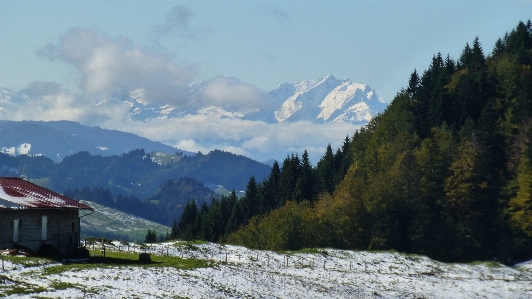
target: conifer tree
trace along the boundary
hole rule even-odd
[[[178,238],[179,234],[179,230],[177,220],[174,218],[172,225],[170,234],[169,239],[173,240],[177,238]]]
[[[332,193],[335,189],[334,180],[334,156],[332,150],[331,144],[328,144],[324,156],[320,160],[317,165],[316,171],[319,183],[323,182],[325,189],[328,193]]]
[[[279,192],[280,184],[279,186],[281,171],[278,164],[276,160],[272,166],[272,168],[269,176],[261,185],[259,197],[260,199],[260,214],[264,214],[277,207],[279,202]]]
[[[315,180],[314,171],[311,164],[309,159],[307,150],[304,150],[302,157],[300,175],[298,179],[297,186],[298,190],[296,200],[308,200],[310,201],[314,199],[313,189],[315,184]]]
[[[198,212],[197,205],[194,198],[191,202],[187,202],[184,210],[178,223],[179,235],[182,239],[187,240],[191,240],[196,237],[197,229],[197,216]]]
[[[157,242],[157,240],[158,236],[157,236],[156,232],[149,229],[148,230],[148,231],[145,237],[144,243],[153,243]]]
[[[259,214],[260,210],[259,201],[259,197],[257,185],[254,176],[252,176],[249,181],[247,187],[245,191],[245,196],[241,200],[242,205],[241,205],[244,216],[244,223],[248,222],[251,218]]]

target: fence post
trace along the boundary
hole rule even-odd
[[[0,254],[2,259],[2,271],[5,272],[4,263],[4,255],[2,254]]]

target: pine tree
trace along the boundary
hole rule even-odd
[[[242,206],[241,204],[243,215],[244,213],[244,219],[243,219],[246,224],[249,220],[253,217],[259,214],[260,210],[259,196],[258,189],[254,176],[252,176],[249,181],[245,192],[245,196],[241,200]]]
[[[176,219],[174,218],[172,225],[170,234],[169,239],[173,240],[178,238],[179,234],[178,224]]]
[[[411,75],[408,83],[408,87],[406,90],[408,93],[411,99],[416,99],[418,88],[419,90],[420,80],[420,79],[416,69],[415,69],[413,73]]]
[[[279,165],[276,160],[272,166],[270,174],[268,177],[261,185],[259,197],[260,201],[260,214],[264,214],[277,207],[279,201],[279,184],[281,172]]]
[[[279,190],[278,205],[279,207],[285,204],[286,201],[292,200],[296,200],[296,190],[297,182],[300,176],[300,166],[301,168],[299,157],[293,154],[291,156],[287,156],[283,162],[279,180]]]
[[[296,200],[308,200],[310,201],[314,199],[313,189],[315,184],[315,180],[314,171],[311,164],[309,159],[307,150],[304,150],[302,157],[301,164],[300,175],[296,184],[298,190]]]
[[[158,239],[156,232],[149,229],[148,230],[148,231],[145,237],[144,243],[153,243],[157,242],[157,237]]]
[[[334,180],[334,156],[332,150],[331,144],[328,144],[324,156],[320,160],[317,165],[316,171],[318,179],[318,184],[323,183],[326,192],[330,193],[334,192],[335,187]]]
[[[191,240],[196,237],[197,229],[197,217],[198,211],[196,201],[194,198],[192,201],[187,203],[184,210],[178,223],[179,235],[182,239],[187,240]]]

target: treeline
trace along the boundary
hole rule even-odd
[[[191,178],[186,177],[178,179],[166,181],[157,191],[153,197],[143,200],[131,195],[117,194],[113,194],[110,189],[101,187],[88,188],[88,187],[69,189],[65,191],[64,195],[77,200],[85,200],[90,201],[158,223],[170,226],[175,219],[179,219],[188,201],[192,198],[198,199],[199,204],[208,203],[219,196],[201,182]]]
[[[195,200],[188,202],[179,221],[174,222],[170,236],[171,239],[179,238],[187,240],[200,239],[211,241],[223,241],[229,235],[248,223],[254,218],[284,206],[288,200],[302,201],[306,199],[317,199],[320,194],[332,192],[344,176],[351,162],[349,153],[350,139],[346,137],[343,146],[334,153],[330,145],[328,146],[325,154],[315,167],[311,166],[306,150],[300,158],[296,153],[285,158],[281,167],[275,161],[269,176],[263,182],[257,183],[254,177],[250,178],[244,194],[239,199],[234,191],[229,195],[213,200],[210,206],[205,202],[198,204]]]
[[[227,237],[225,241],[255,248],[281,250],[331,246],[336,248],[385,250],[389,249],[422,254],[444,261],[497,260],[508,263],[532,258],[532,92],[532,26],[530,21],[519,25],[498,41],[490,55],[485,55],[478,38],[466,45],[457,61],[437,53],[428,68],[421,74],[415,70],[409,78],[408,87],[400,91],[384,113],[376,117],[365,127],[354,133],[345,152],[346,170],[334,166],[329,170],[318,167],[314,170],[315,187],[311,193],[301,177],[287,185],[279,183],[276,188],[263,188],[276,180],[273,174],[256,188],[248,186],[245,197],[238,202],[245,225]],[[320,162],[331,159],[327,152]]]

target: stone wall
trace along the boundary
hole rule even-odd
[[[0,209],[0,249],[14,248],[18,246],[24,246],[37,253],[43,244],[49,244],[60,250],[64,254],[79,247],[79,224],[78,210],[74,209]],[[18,241],[14,240],[16,219],[18,222]],[[47,223],[46,224],[45,233],[43,237],[43,222]],[[43,220],[43,216],[46,216],[46,220]]]

